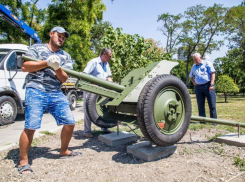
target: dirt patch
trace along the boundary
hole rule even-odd
[[[52,136],[50,135],[34,140],[36,146],[32,147],[29,153],[30,163],[35,173],[32,175],[22,175],[18,174],[16,166],[19,159],[19,152],[17,147],[11,149],[0,153],[0,182],[19,181],[109,181],[145,181],[188,182],[210,182],[214,181],[245,182],[245,171],[241,171],[234,163],[234,157],[239,156],[239,159],[245,160],[245,149],[240,147],[230,146],[210,141],[209,140],[218,133],[223,132],[214,127],[211,129],[202,129],[198,131],[188,131],[182,140],[177,145],[177,152],[166,158],[151,162],[145,162],[126,152],[126,145],[115,147],[111,147],[99,141],[97,137],[91,139],[87,139],[82,136],[82,131],[83,125],[80,123],[76,125],[73,137],[70,143],[70,149],[82,152],[84,156],[66,159],[58,159],[60,144],[60,131]]]

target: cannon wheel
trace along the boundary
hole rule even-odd
[[[176,77],[171,75],[161,75],[152,79],[146,84],[141,92],[138,102],[137,109],[139,126],[144,136],[153,144],[161,146],[169,146],[174,144],[178,142],[183,137],[186,132],[188,128],[191,116],[191,101],[190,96],[186,87],[182,81]]]
[[[97,104],[102,97],[96,94],[90,93],[88,93],[86,97],[86,107],[88,116],[93,123],[98,126],[102,128],[111,128],[116,126],[117,124],[117,120],[110,118],[113,118],[113,113],[109,111],[108,107],[104,105],[99,105]]]

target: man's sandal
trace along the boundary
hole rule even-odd
[[[69,155],[61,156],[60,154],[59,157],[60,159],[71,158],[71,157],[82,156],[82,153],[80,152],[71,151]]]
[[[27,173],[34,173],[30,165],[31,164],[25,164],[27,165],[20,166],[19,165],[18,170],[20,174]]]

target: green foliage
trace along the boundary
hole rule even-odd
[[[195,131],[196,131],[200,130],[204,128],[208,128],[212,126],[210,125],[196,123],[192,123],[189,125],[189,129]]]
[[[147,59],[148,60],[153,62],[160,61],[164,59],[168,60],[171,59],[172,56],[171,53],[166,53],[165,49],[161,47],[160,46],[160,42],[157,42],[152,39],[145,39],[145,43],[147,44],[147,48],[145,52],[143,54]]]
[[[218,133],[216,134],[212,137],[208,137],[208,140],[212,141],[216,141],[217,138],[223,135],[222,133]]]
[[[215,88],[217,92],[224,93],[225,97],[225,102],[227,102],[227,93],[234,93],[239,92],[239,88],[237,86],[229,76],[225,75],[221,75],[216,82],[216,88]]]
[[[188,8],[183,15],[179,14],[175,16],[167,14],[163,14],[158,17],[158,21],[161,20],[164,22],[163,28],[161,29],[163,33],[167,38],[168,42],[167,43],[166,49],[173,50],[177,49],[177,48],[181,50],[182,55],[186,61],[185,77],[186,86],[189,81],[189,64],[192,63],[192,57],[193,53],[198,52],[204,57],[206,53],[210,53],[215,50],[217,51],[223,45],[223,41],[219,41],[214,39],[214,37],[225,32],[226,29],[224,28],[225,22],[225,15],[227,11],[227,8],[224,8],[220,5],[215,4],[211,7],[207,7],[200,5],[193,6]],[[184,21],[180,22],[180,21],[183,16]]]
[[[162,21],[163,23],[162,27],[160,27],[160,31],[162,31],[162,32],[167,39],[166,46],[166,52],[168,53],[172,53],[176,51],[176,45],[180,44],[179,43],[180,34],[182,30],[181,31],[182,26],[180,22],[183,15],[180,14],[176,15],[170,15],[169,13],[165,13],[158,16],[158,20],[156,21]]]
[[[142,37],[136,34],[135,35],[131,35],[123,33],[121,28],[114,29],[110,26],[107,27],[106,34],[102,40],[102,47],[109,47],[113,50],[113,54],[112,58],[110,62],[111,68],[113,75],[113,80],[118,81],[133,69],[139,68],[140,67],[144,67],[153,62],[159,61],[165,59],[169,59],[170,55],[164,53],[163,49],[159,48],[157,45],[157,43],[152,40],[146,40]]]
[[[43,28],[42,23],[45,21],[46,9],[39,9],[36,5],[36,1],[28,1],[23,4],[19,1],[13,0],[0,0],[0,3],[6,7],[8,9],[16,16],[22,20],[29,26],[39,33],[40,36],[40,31]],[[20,30],[14,26],[10,26],[10,24],[6,21],[2,19],[0,19],[0,35],[1,35],[0,39],[0,43],[17,43],[28,44],[29,42],[29,37]]]
[[[245,160],[243,159],[238,155],[239,156],[237,156],[233,158],[234,162],[234,165],[240,169],[241,171],[245,171]]]
[[[206,7],[201,5],[197,5],[189,8],[185,12],[185,16],[186,20],[183,23],[183,33],[181,36],[180,44],[184,51],[184,55],[186,56],[186,85],[188,82],[188,71],[189,63],[192,62],[192,53],[199,52],[204,58],[206,53],[210,53],[215,50],[219,50],[222,44],[223,46],[223,41],[214,40],[214,37],[224,32],[225,31],[224,26],[224,20],[225,14],[227,10],[220,5],[215,4],[211,7]]]
[[[227,75],[233,79],[234,83],[236,83],[242,92],[244,90],[245,86],[245,73],[243,67],[244,62],[243,61],[242,52],[240,48],[236,48],[236,47],[231,50],[229,50],[225,57],[219,58],[215,60],[214,65],[217,71],[217,78],[219,78],[219,75],[223,75],[223,74]]]
[[[221,147],[215,147],[214,149],[213,147],[213,152],[218,155],[224,155],[225,153],[225,149]],[[217,137],[213,140],[211,141],[215,141]]]
[[[181,60],[177,60],[179,64],[177,65],[179,66],[174,67],[172,71],[173,73],[173,75],[177,76],[179,78],[184,82],[186,81],[186,62]],[[189,66],[188,71],[189,72],[191,68]]]
[[[237,70],[234,70],[234,74],[238,74],[237,77],[237,82],[235,81],[243,91],[244,93],[245,82],[245,78],[244,74],[245,70],[245,8],[244,1],[242,5],[230,8],[226,16],[226,26],[228,35],[227,37],[229,41],[229,46],[230,50],[228,55],[227,56],[227,57],[230,61],[232,56],[232,61],[233,63],[235,61],[239,63],[236,65]],[[232,75],[231,77],[234,79]]]
[[[219,48],[223,43],[223,41],[214,40],[214,36],[224,32],[225,31],[224,24],[225,18],[225,14],[228,8],[224,8],[220,5],[215,4],[211,7],[207,7],[200,5],[193,6],[189,8],[185,12],[185,16],[186,20],[182,24],[184,30],[180,41],[186,52],[187,60],[189,60],[193,52],[200,52],[203,58],[206,53],[210,53],[214,50],[219,50]]]
[[[233,49],[228,51],[228,52],[225,57],[223,57],[219,58],[214,61],[214,65],[217,71],[218,75],[226,74],[227,75],[233,79],[235,83],[239,83],[244,75],[245,75],[242,69],[242,59],[240,50],[236,48]]]
[[[109,26],[111,26],[111,23],[109,22],[96,22],[92,28],[90,32],[91,36],[91,44],[93,45],[91,45],[93,52],[94,50],[95,55],[99,55],[100,54],[100,50],[102,50],[103,49],[101,39],[106,35],[106,31]]]
[[[233,7],[228,10],[226,17],[226,26],[228,33],[229,36],[227,37],[230,41],[230,46],[231,50],[233,47],[242,48],[244,48],[245,47],[245,8],[244,4],[242,5]],[[244,59],[244,52],[245,50],[243,49],[242,52],[243,53],[242,55]],[[245,69],[245,66],[244,67]]]
[[[237,133],[238,132],[238,128],[233,126],[224,125],[220,125],[219,128],[223,129],[231,133]],[[245,134],[245,129],[244,128],[240,128],[240,133],[241,135]]]
[[[189,94],[195,94],[193,89],[188,89]]]
[[[56,134],[53,133],[48,131],[40,131],[39,133],[52,136]]]

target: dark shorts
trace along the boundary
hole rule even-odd
[[[41,124],[42,118],[44,112],[47,111],[55,118],[57,125],[73,125],[75,124],[75,120],[69,106],[70,104],[67,98],[63,93],[62,91],[52,92],[43,92],[39,90],[29,87],[26,90],[25,114],[25,128],[29,129],[34,130],[41,128]]]

